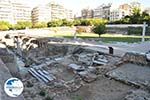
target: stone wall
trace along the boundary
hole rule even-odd
[[[19,77],[19,72],[18,74],[19,70],[16,62],[16,59],[14,55],[8,52],[9,51],[5,48],[0,48],[0,57],[7,67],[12,75],[16,77]]]
[[[130,62],[138,64],[147,65],[148,65],[148,62],[145,54],[132,52],[128,52],[123,56],[122,60],[126,62]]]
[[[4,84],[7,79],[12,78],[12,77],[8,69],[1,59],[0,60],[0,100],[24,100],[24,99],[23,95],[19,96],[20,97],[14,98],[8,97],[4,91],[3,86],[4,88]]]

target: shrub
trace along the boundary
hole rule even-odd
[[[97,34],[99,35],[99,38],[101,34],[104,34],[106,29],[105,24],[100,24],[96,26],[95,26],[92,31]]]
[[[142,27],[128,27],[128,35],[141,35],[142,33]]]
[[[58,27],[62,26],[63,23],[62,20],[54,20],[47,23],[48,28],[49,27]]]
[[[4,31],[9,30],[9,27],[6,25],[0,25],[0,31]]]
[[[89,19],[82,19],[81,22],[81,26],[92,26],[93,25],[91,20]]]
[[[76,26],[80,26],[81,25],[81,21],[78,19],[77,19],[73,21],[73,25]]]
[[[32,27],[32,23],[28,21],[21,21],[17,22],[17,24],[15,25],[15,29],[20,30],[21,29],[25,29],[26,27],[31,28]]]
[[[73,22],[71,21],[69,21],[65,19],[63,19],[62,22],[62,26],[71,26],[69,27],[73,26]]]
[[[34,23],[33,28],[46,28],[47,27],[47,23],[43,22],[40,22],[35,24]]]
[[[5,31],[11,29],[13,29],[13,27],[9,22],[5,21],[0,21],[0,29],[1,31]]]

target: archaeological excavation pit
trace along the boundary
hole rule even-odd
[[[93,47],[74,43],[74,41],[61,38],[41,38],[28,36],[19,36],[10,36],[10,38],[4,39],[1,41],[5,48],[1,50],[1,56],[0,56],[3,61],[7,66],[9,70],[14,77],[19,77],[23,81],[25,88],[23,95],[26,100],[30,100],[31,97],[34,100],[44,100],[45,96],[41,96],[42,93],[51,97],[55,100],[73,100],[79,96],[83,98],[83,100],[101,100],[98,98],[102,98],[102,100],[124,100],[125,97],[128,98],[133,94],[128,94],[129,90],[137,88],[129,84],[123,84],[126,83],[130,83],[134,85],[141,86],[149,86],[150,80],[148,76],[150,75],[149,62],[145,57],[145,55],[140,54],[128,53],[123,56],[125,57],[120,57],[104,52],[100,50],[93,50]],[[129,55],[134,55],[133,57]],[[7,60],[5,61],[6,56]]]

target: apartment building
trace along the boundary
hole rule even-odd
[[[0,0],[0,21],[6,21],[11,23],[15,22],[13,20],[13,16],[12,11],[13,13],[12,9],[12,5],[10,1],[11,0]]]
[[[34,24],[40,22],[47,22],[51,21],[51,10],[49,6],[41,5],[38,6],[33,8],[31,15],[32,13],[32,23]]]
[[[65,19],[70,20],[68,19],[73,19],[73,14],[72,10],[67,9],[62,5],[59,4],[55,2],[51,2],[50,4],[49,2],[49,6],[51,9],[51,19],[54,20],[61,19]]]
[[[119,6],[119,8],[111,10],[110,15],[110,21],[120,20],[121,19],[128,15],[131,15],[132,13],[132,7],[128,4],[123,4]]]
[[[31,8],[28,6],[22,3],[15,1],[17,2],[12,2],[12,6],[13,12],[14,23],[17,23],[19,21],[31,21]]]
[[[0,20],[5,21],[7,21],[13,24],[17,23],[19,21],[31,21],[31,10],[29,6],[28,8],[28,6],[24,4],[19,2],[19,3],[15,0],[0,0]]]
[[[81,17],[84,18],[93,18],[93,14],[94,14],[92,9],[86,8],[87,9],[82,9],[81,13]]]
[[[100,6],[95,9],[94,10],[94,16],[92,17],[97,18],[99,18],[108,19],[109,21],[110,15],[111,4],[106,5],[104,4]]]
[[[66,9],[65,11],[66,15],[66,19],[69,20],[75,19],[74,18],[73,11],[69,9]]]

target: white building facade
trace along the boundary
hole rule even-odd
[[[112,9],[110,13],[110,21],[114,21],[119,20],[123,18],[128,15],[131,15],[132,13],[132,9],[130,5],[126,4],[123,4],[119,6],[120,7],[116,9]]]
[[[52,2],[48,4],[51,9],[51,18],[52,20],[63,19],[67,19],[68,20],[73,19],[73,14],[72,10],[67,9],[62,5],[56,3],[56,2]]]
[[[47,22],[51,21],[51,11],[50,7],[44,5],[40,5],[38,6],[34,8],[33,7],[32,14],[32,23],[34,24],[40,22]]]
[[[106,5],[104,4],[100,6],[95,9],[94,8],[93,14],[94,12],[93,17],[95,18],[99,18],[108,19],[109,21],[110,15],[111,4]]]
[[[3,21],[8,21],[10,23],[14,24],[18,22],[19,21],[31,21],[31,8],[28,6],[22,3],[18,2],[14,0],[13,1],[9,0],[0,0],[0,20]]]
[[[13,12],[12,14],[13,10],[12,9],[12,5],[10,1],[8,0],[0,0],[0,21],[6,21],[12,23],[14,22],[13,17]]]

